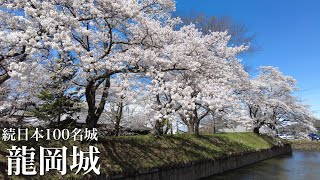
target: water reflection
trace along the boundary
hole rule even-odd
[[[223,174],[206,178],[206,180],[265,180],[320,180],[320,152],[316,151],[294,151],[292,155],[286,155],[267,160],[248,166],[235,170],[224,173]]]

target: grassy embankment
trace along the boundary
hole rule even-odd
[[[99,148],[100,156],[101,174],[107,174],[112,175],[120,173],[132,173],[145,170],[159,168],[167,168],[200,162],[227,156],[266,149],[273,147],[277,140],[264,136],[258,136],[253,133],[228,133],[226,134],[203,135],[197,136],[184,134],[178,135],[169,135],[157,138],[151,135],[139,136],[107,137],[105,138],[99,137],[101,141],[93,145]],[[37,151],[39,146],[50,147],[60,147],[65,146],[69,148],[67,152],[71,153],[70,149],[74,145],[80,146],[85,149],[90,144],[71,141],[42,141],[37,143],[30,141],[22,143],[15,143],[15,145],[26,145],[34,147]],[[7,169],[6,159],[7,149],[11,148],[12,144],[6,143],[0,140],[0,165],[1,171],[0,180],[8,173],[4,170]],[[44,177],[60,179],[61,175],[54,171],[48,174]],[[82,176],[78,175],[73,175],[74,173],[69,173],[62,178],[78,178]],[[71,165],[71,158],[68,158],[68,165]],[[89,174],[86,179],[90,177]]]
[[[292,149],[301,150],[307,150],[320,151],[320,141],[316,141],[300,140],[293,140],[295,141],[290,141],[291,145],[292,145]]]

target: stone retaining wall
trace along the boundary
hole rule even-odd
[[[232,156],[204,162],[185,166],[168,169],[157,169],[145,172],[140,172],[139,174],[128,176],[106,177],[100,179],[114,179],[137,180],[191,180],[203,178],[211,176],[217,174],[222,173],[226,171],[242,167],[248,165],[271,158],[281,155],[286,154],[292,153],[291,145],[287,144],[282,147],[276,147],[269,149],[259,151],[255,152],[247,153],[240,155],[236,155]]]

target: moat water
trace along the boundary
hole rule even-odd
[[[306,151],[294,150],[292,155],[285,155],[270,159],[247,166],[234,170],[229,171],[222,174],[210,177],[204,180],[320,180],[320,151]]]

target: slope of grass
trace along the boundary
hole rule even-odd
[[[187,134],[161,137],[162,138],[156,138],[152,136],[147,136],[115,137],[102,139],[103,143],[98,145],[100,150],[106,154],[102,157],[105,168],[107,174],[121,173],[132,173],[138,171],[154,168],[169,168],[175,166],[184,165],[218,158],[235,154],[239,154],[271,148],[276,143],[273,139],[263,136],[258,136],[253,133],[230,133],[226,134],[221,134],[196,136]]]
[[[205,135],[197,136],[185,134],[177,135],[169,135],[158,138],[151,135],[112,137],[99,137],[99,142],[92,145],[99,147],[100,155],[99,162],[101,166],[101,174],[114,175],[120,173],[135,173],[139,171],[161,168],[168,168],[201,162],[207,160],[211,160],[222,157],[267,149],[273,147],[278,141],[265,136],[258,136],[253,133],[228,133],[224,134]],[[84,150],[90,145],[87,143],[82,143],[70,141],[49,141],[31,142],[13,143],[16,145],[26,145],[31,146],[38,150],[40,145],[44,147],[60,147],[64,146],[68,147],[69,154],[73,145],[81,146]],[[3,169],[7,169],[5,157],[7,153],[7,149],[13,145],[6,142],[0,141],[0,162],[2,178],[7,172]],[[58,173],[54,171],[46,176],[43,176],[47,179],[59,179],[63,177]],[[70,173],[62,178],[77,178],[82,175],[72,175],[75,173]],[[71,158],[68,158],[68,165],[71,165]],[[89,174],[86,178],[90,178]]]

